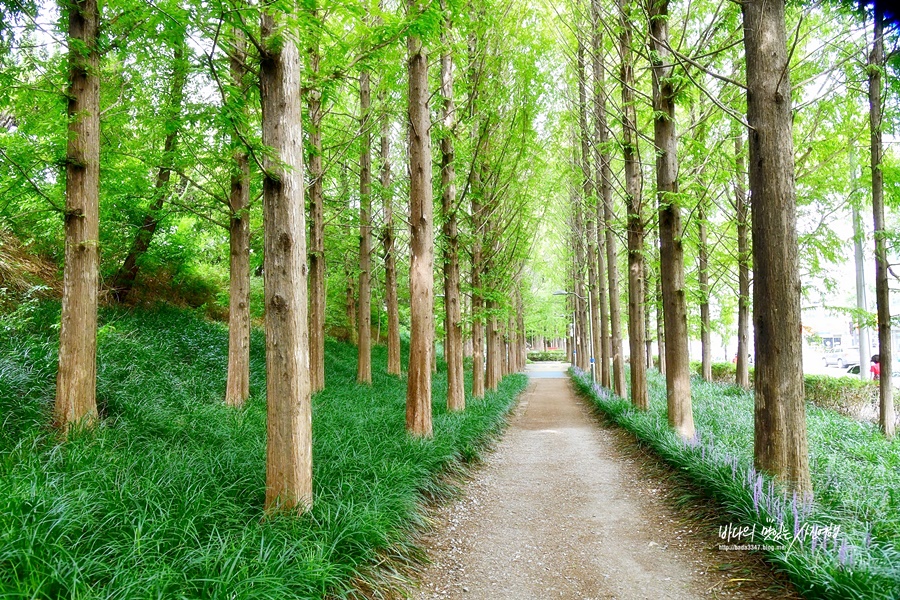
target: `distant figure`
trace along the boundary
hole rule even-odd
[[[876,354],[871,357],[871,364],[870,371],[873,380],[878,380],[880,377],[880,359],[879,354]]]

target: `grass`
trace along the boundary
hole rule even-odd
[[[800,592],[807,598],[900,599],[900,440],[886,441],[874,426],[807,404],[807,418],[810,462],[815,498],[812,504],[782,492],[770,478],[754,471],[752,458],[753,436],[753,394],[734,386],[692,380],[692,398],[697,437],[684,443],[667,427],[664,377],[653,371],[650,376],[651,406],[648,412],[637,412],[629,402],[592,383],[587,374],[573,369],[575,385],[606,415],[648,445],[688,480],[723,507],[727,514],[720,525],[756,526],[755,538],[730,541],[760,545],[774,565],[788,573]]]
[[[442,475],[477,457],[489,439],[497,434],[525,381],[521,375],[505,378],[499,391],[469,405],[463,414],[448,414],[444,407],[445,371],[434,377],[434,440],[414,440],[404,432],[405,381],[385,375],[386,351],[375,347],[372,387],[355,384],[356,348],[334,343],[327,345],[327,389],[313,399],[315,507],[304,517],[263,518],[265,467],[264,339],[258,330],[252,336],[251,398],[244,410],[232,410],[223,405],[227,343],[226,329],[185,311],[102,312],[99,340],[98,401],[104,418],[94,432],[77,432],[62,444],[48,425],[55,383],[58,305],[36,304],[2,324],[5,334],[0,339],[0,598],[290,598],[351,597],[361,586],[376,590],[398,582],[390,566],[416,557],[410,534],[426,522],[423,501],[450,492]]]

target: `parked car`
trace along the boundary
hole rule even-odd
[[[842,369],[852,365],[859,365],[859,347],[850,347],[843,349],[839,348],[826,353],[823,358],[825,366],[836,366]]]

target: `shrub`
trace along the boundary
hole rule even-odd
[[[865,381],[852,377],[836,377],[825,375],[805,375],[804,380],[804,387],[806,399],[820,407],[833,410],[842,414],[858,420],[873,420],[877,415],[875,407],[878,400],[878,386],[876,381]]]
[[[527,360],[534,362],[557,361],[560,362],[566,360],[566,353],[563,351],[532,351],[527,353]]]

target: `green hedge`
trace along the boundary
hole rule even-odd
[[[804,380],[805,396],[807,400],[822,408],[834,410],[846,416],[859,420],[872,420],[876,413],[874,409],[878,399],[878,386],[876,381],[864,381],[854,377],[845,376],[837,377],[825,375],[805,375]]]
[[[566,353],[563,351],[532,351],[527,353],[527,359],[532,362],[561,361],[566,361]]]

